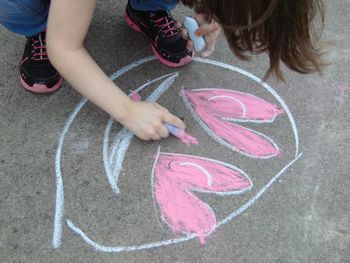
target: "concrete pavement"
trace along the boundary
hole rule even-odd
[[[266,56],[255,57],[251,62],[241,62],[231,54],[222,36],[211,59],[225,64],[196,62],[176,71],[151,60],[125,72],[114,81],[127,92],[166,74],[178,74],[168,89],[157,101],[185,120],[189,130],[200,142],[198,146],[186,147],[173,137],[158,143],[143,142],[134,138],[127,149],[118,183],[120,194],[114,195],[107,177],[103,152],[110,158],[114,138],[121,129],[119,124],[113,124],[107,137],[109,117],[89,102],[85,102],[67,83],[57,92],[46,97],[29,93],[20,87],[18,77],[18,59],[22,53],[24,39],[0,28],[0,121],[1,125],[0,148],[0,248],[1,262],[350,262],[350,185],[349,174],[350,108],[349,104],[350,84],[350,29],[350,9],[346,0],[327,2],[326,24],[323,36],[329,66],[325,68],[324,75],[299,75],[284,68],[286,84],[270,78],[267,82],[274,92],[254,81],[248,73],[263,77],[267,64]],[[204,193],[195,194],[212,208],[220,225],[206,239],[206,243],[202,246],[197,238],[180,242],[184,235],[174,235],[167,224],[162,221],[152,190],[152,169],[159,146],[160,151],[205,157],[236,166],[245,172],[253,182],[253,187],[240,195],[220,196]],[[289,110],[270,124],[239,124],[271,137],[282,151],[280,158],[254,159],[230,150],[216,141],[204,131],[179,95],[182,89],[218,88],[232,89],[249,93]],[[110,75],[122,68],[151,55],[150,49],[143,36],[132,31],[123,21],[124,4],[114,1],[100,1],[85,45],[105,72]],[[140,95],[145,99],[165,80],[174,75],[170,75],[149,85]],[[85,242],[70,222],[80,228],[94,243]],[[63,191],[56,202],[57,181],[60,177],[63,181]],[[178,18],[191,13],[189,9],[179,8],[174,13]],[[55,236],[57,249],[53,249],[54,226],[63,228],[61,234]],[[59,207],[62,211],[58,226],[54,220]],[[241,69],[233,72],[229,64]]]

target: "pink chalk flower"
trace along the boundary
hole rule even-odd
[[[230,195],[242,193],[252,188],[252,183],[248,176],[241,170],[229,164],[206,158],[177,154],[164,153],[159,153],[156,159],[153,171],[155,182],[154,186],[155,198],[159,206],[162,220],[168,224],[175,234],[183,233],[189,235],[196,234],[203,245],[205,238],[216,229],[216,218],[215,214],[208,204],[199,199],[193,192],[199,192],[212,193],[220,195]]]
[[[251,94],[231,90],[221,89],[200,89],[198,90],[184,90],[182,94],[185,102],[190,109],[194,110],[197,120],[205,131],[218,142],[232,150],[239,152],[247,156],[255,158],[268,158],[276,156],[280,154],[280,150],[273,140],[263,134],[232,122],[247,123],[272,123],[278,115],[285,111],[274,104],[269,103],[262,99]]]

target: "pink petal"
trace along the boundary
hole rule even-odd
[[[241,152],[251,157],[258,158],[268,158],[279,155],[280,151],[277,145],[269,138],[264,135],[257,132],[232,123],[228,122],[229,119],[239,121],[249,121],[270,122],[274,120],[276,116],[284,112],[276,106],[250,94],[235,91],[219,89],[207,89],[209,90],[184,91],[184,94],[199,117],[207,127],[206,132],[213,136],[217,141],[233,150]]]
[[[273,104],[269,103],[262,99],[251,94],[232,90],[218,89],[208,89],[206,90],[202,90],[184,91],[184,94],[195,108],[200,107],[204,108],[214,116],[217,116],[221,118],[230,118],[238,120],[268,122],[272,121],[280,114],[284,112],[284,110]]]
[[[158,160],[157,168],[165,171],[166,175],[161,176],[167,176],[172,181],[178,185],[180,182],[182,188],[193,190],[220,193],[224,193],[247,189],[251,187],[251,183],[247,177],[242,171],[238,171],[238,169],[226,164],[210,159],[186,155],[166,154],[161,154]]]
[[[217,118],[213,118],[198,112],[198,114],[205,123],[211,130],[217,136],[229,144],[233,149],[246,154],[252,157],[259,158],[267,158],[275,156],[278,156],[281,152],[277,145],[274,144],[272,140],[267,137],[252,130],[243,127]]]
[[[216,221],[215,214],[208,205],[190,192],[191,190],[216,193],[221,194],[230,194],[249,189],[252,187],[252,183],[245,174],[237,169],[233,170],[234,167],[214,160],[184,155],[166,154],[160,154],[157,160],[154,171],[156,179],[155,195],[161,211],[162,217],[169,225],[175,233],[197,234],[201,242],[204,243],[206,235],[210,234],[216,228]]]
[[[205,236],[211,233],[215,229],[216,223],[215,215],[209,206],[191,193],[184,190],[175,184],[167,182],[166,177],[158,180],[157,185],[157,189],[155,195],[161,211],[162,219],[168,223],[175,235],[179,233],[192,234],[197,234],[201,243],[205,244]]]

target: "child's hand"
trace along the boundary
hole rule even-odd
[[[173,115],[166,109],[156,103],[142,102],[138,102],[132,101],[129,108],[126,117],[119,121],[138,137],[144,140],[160,140],[161,138],[165,138],[169,136],[169,132],[163,124],[164,121],[185,130],[185,125],[180,119]]]
[[[202,14],[197,14],[193,17],[198,23],[200,27],[199,28],[196,32],[197,36],[202,36],[205,38],[206,44],[206,48],[202,51],[201,56],[204,57],[208,57],[214,52],[216,44],[217,39],[221,31],[221,26],[214,20],[212,20],[210,24],[206,20],[204,15]],[[182,28],[182,36],[186,39],[188,39],[187,45],[187,49],[192,50],[193,50],[193,42],[189,39],[187,31],[185,28]],[[179,27],[181,27],[181,24],[179,24]]]

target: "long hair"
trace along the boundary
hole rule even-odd
[[[208,20],[214,19],[221,25],[230,48],[237,57],[244,60],[248,60],[247,50],[253,54],[258,54],[264,52],[268,54],[270,61],[270,66],[265,77],[266,78],[272,74],[276,75],[279,79],[283,79],[283,75],[280,69],[280,61],[282,61],[291,69],[297,72],[305,74],[317,71],[321,74],[321,68],[324,65],[321,60],[321,51],[316,45],[317,36],[313,28],[313,21],[317,14],[320,14],[321,27],[323,30],[324,18],[324,5],[322,0],[181,0],[184,4],[207,16]]]

